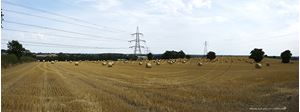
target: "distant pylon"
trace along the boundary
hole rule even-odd
[[[145,40],[141,40],[140,37],[141,36],[143,36],[143,34],[139,32],[139,28],[137,27],[136,33],[130,34],[137,37],[136,38],[136,39],[128,41],[131,42],[135,42],[135,45],[133,46],[128,47],[130,48],[134,48],[134,54],[135,56],[138,55],[142,54],[141,49],[141,48],[145,48],[145,47],[140,45],[140,42],[147,42]]]
[[[207,54],[207,45],[208,47],[207,41],[205,41],[204,46],[204,56],[208,55]]]
[[[150,51],[149,47],[146,47],[146,53],[149,54],[150,52]]]

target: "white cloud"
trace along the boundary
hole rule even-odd
[[[286,1],[279,1],[277,5],[278,5],[279,8],[278,13],[284,15],[297,14],[299,10],[299,4],[293,3]]]
[[[189,23],[196,24],[207,24],[219,22],[225,22],[230,20],[230,18],[223,16],[213,16],[197,17],[192,17],[189,16],[180,18],[182,21],[189,21]]]
[[[92,6],[96,8],[101,11],[107,11],[117,8],[121,5],[122,2],[119,0],[74,0],[75,3],[79,4],[90,3],[91,5]]]
[[[153,10],[155,10],[162,13],[166,14],[175,15],[180,15],[188,13],[192,13],[194,9],[196,9],[206,7],[210,8],[211,2],[210,0],[150,0],[146,3],[151,7],[155,9]]]

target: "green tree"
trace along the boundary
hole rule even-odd
[[[249,58],[255,60],[253,61],[258,62],[262,61],[263,57],[264,59],[264,51],[261,49],[256,48],[250,52],[251,56],[250,54]]]
[[[292,52],[291,54],[290,50],[285,50],[285,51],[281,53],[282,64],[283,63],[289,63],[292,56]]]
[[[182,50],[177,53],[178,54],[178,58],[185,58],[186,56],[186,55]]]
[[[172,52],[170,51],[165,51],[162,55],[161,57],[164,59],[171,59],[172,55]]]
[[[13,55],[17,56],[17,57],[19,61],[21,57],[26,50],[24,49],[26,48],[23,48],[22,44],[21,44],[17,41],[15,40],[13,40],[7,44],[8,50],[7,49],[8,54],[15,54]]]
[[[173,50],[171,51],[166,51],[162,54],[161,58],[164,59],[174,59],[181,58],[185,58],[186,55],[182,50],[178,52]]]
[[[215,59],[216,57],[216,56],[215,52],[211,51],[210,50],[207,54],[207,58],[211,60]]]
[[[152,60],[153,58],[153,54],[152,53],[148,53],[147,56],[148,60]]]

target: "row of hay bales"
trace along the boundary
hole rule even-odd
[[[230,57],[232,58],[224,57],[217,57],[217,58],[213,60],[205,59],[207,58],[203,58],[197,59],[202,62],[217,63],[239,63],[246,62],[247,64],[247,61],[252,61],[250,59],[243,57]]]
[[[180,63],[186,63],[191,60],[183,59],[171,59],[167,60],[153,60],[151,61],[157,65],[160,65],[161,63],[165,63],[165,62],[169,64]],[[102,62],[102,65],[105,66],[107,65],[107,67],[111,67],[116,63],[113,61],[101,61],[97,60],[99,61],[92,61],[92,63]],[[150,60],[145,60],[143,61],[130,61],[133,62],[138,62],[139,65],[144,65],[142,64],[146,63],[145,66],[147,68],[152,68],[152,65]],[[253,64],[254,62],[250,60],[244,59],[237,59],[237,60],[242,62],[243,61],[247,63]],[[260,63],[255,63],[255,68],[259,68],[258,69],[262,68],[262,64]],[[203,66],[203,59],[202,62],[198,60],[198,61],[197,65],[199,66]],[[81,61],[80,59],[79,61],[75,62],[75,66],[78,66]],[[53,60],[55,61],[51,61],[51,64],[53,64],[59,61],[57,60]],[[130,62],[128,60],[124,60],[126,61],[124,61],[122,62],[126,64]],[[222,61],[222,58],[219,58],[214,61]],[[266,63],[267,68],[269,66],[271,65],[268,63]],[[73,61],[69,61],[69,63],[73,63]],[[42,61],[45,62],[45,60]],[[227,61],[226,59],[225,62]],[[205,60],[204,62],[206,62]],[[211,62],[210,60],[209,62]]]
[[[137,61],[139,65],[144,65],[145,62],[145,67],[148,68],[152,68],[152,64],[151,61]],[[109,61],[107,62],[106,61],[102,62],[102,65],[105,66],[108,65],[106,66],[111,67],[115,64],[114,63],[113,61]],[[153,63],[157,64],[155,65],[160,65],[162,61],[163,60],[153,60]],[[170,64],[176,63],[176,61],[174,60],[168,60],[167,62]],[[204,65],[200,62],[197,64],[200,66]],[[188,61],[184,60],[183,59],[182,63],[186,63]],[[125,61],[122,63],[129,63],[129,61]]]

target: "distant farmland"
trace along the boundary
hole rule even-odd
[[[203,59],[193,58],[184,63],[179,60],[174,64],[170,64],[165,61],[161,61],[161,65],[157,65],[151,60],[152,68],[145,68],[145,60],[141,66],[138,61],[131,61],[127,62],[119,61],[115,61],[113,67],[104,66],[101,62],[81,61],[77,67],[74,63],[66,62],[56,62],[52,64],[49,62],[35,62],[19,65],[6,69],[2,69],[2,97],[2,103],[1,107],[3,112],[16,112],[20,111],[35,112],[56,112],[60,111],[65,112],[141,112],[204,112],[202,111],[217,112],[221,111],[230,112],[234,112],[238,111],[243,112],[258,109],[268,109],[272,111],[283,110],[293,112],[298,111],[298,93],[299,71],[298,60],[288,64],[283,64],[277,59],[271,59],[265,58],[262,62],[262,69],[256,69],[251,61],[245,57],[221,57],[212,62]],[[197,66],[198,62],[202,62],[204,66]],[[265,66],[268,62],[271,66]]]

